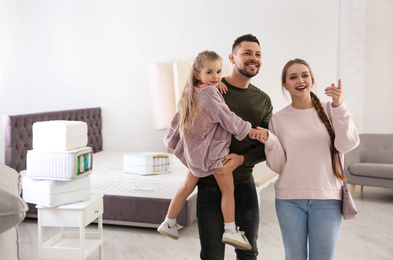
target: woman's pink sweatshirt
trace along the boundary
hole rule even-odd
[[[341,200],[342,196],[342,182],[335,177],[332,167],[330,150],[331,144],[330,138],[326,128],[320,119],[315,108],[305,109],[297,109],[290,105],[272,116],[269,126],[269,136],[268,140],[265,144],[265,150],[267,158],[267,165],[275,172],[279,174],[278,180],[275,184],[276,199],[334,199]],[[355,148],[359,143],[359,138],[357,130],[351,118],[349,110],[345,102],[335,108],[329,103],[323,103],[324,110],[330,105],[334,131],[336,136],[334,145],[339,152],[343,154]]]

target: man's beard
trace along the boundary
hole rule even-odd
[[[247,72],[246,69],[241,69],[235,65],[236,70],[242,75],[247,77],[251,78],[258,74],[259,72],[259,70],[258,70],[254,73],[252,74]]]

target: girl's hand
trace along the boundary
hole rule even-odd
[[[250,134],[249,132],[249,137],[252,139],[256,139],[261,142],[264,143],[268,140],[269,135],[267,130],[263,128],[259,127],[256,128],[258,129],[251,129]]]
[[[217,85],[217,87],[219,90],[221,94],[226,94],[228,90],[227,86],[222,82],[218,82],[220,83]]]
[[[325,94],[330,97],[331,97],[333,101],[332,104],[333,107],[338,107],[343,101],[342,88],[341,79],[339,79],[338,83],[338,87],[334,87],[336,86],[332,83],[332,85],[331,86],[326,88],[325,90]]]
[[[252,139],[256,139],[258,134],[258,131],[256,129],[252,128],[251,129],[249,133],[249,137]]]

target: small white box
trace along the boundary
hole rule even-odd
[[[123,157],[123,164],[124,172],[137,174],[144,175],[156,174],[165,173],[171,172],[173,168],[173,155],[169,153],[145,152],[141,153],[125,154]]]
[[[61,205],[68,204],[88,200],[90,197],[90,177],[88,176],[68,181],[41,180],[37,180],[24,176],[22,179],[23,199],[27,202],[36,204],[41,205],[47,207],[53,207]]]
[[[91,174],[93,155],[92,148],[86,147],[77,149],[68,151],[49,152],[33,150],[29,150],[27,153],[26,168],[26,173],[28,177],[39,179],[68,180],[77,178]]]
[[[87,146],[88,140],[88,127],[86,122],[78,121],[54,120],[52,121],[47,121],[37,122],[33,124],[32,133],[33,131],[32,141],[32,145],[34,150],[48,151],[60,151],[71,150]]]

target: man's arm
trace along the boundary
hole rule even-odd
[[[244,159],[242,165],[248,166],[252,166],[258,163],[266,160],[265,149],[265,147],[263,143],[259,143],[258,145],[243,155]],[[271,103],[270,99],[267,100],[268,104],[265,106],[267,107],[265,115],[260,124],[262,128],[268,129],[270,119],[271,119],[273,111],[273,107]]]

